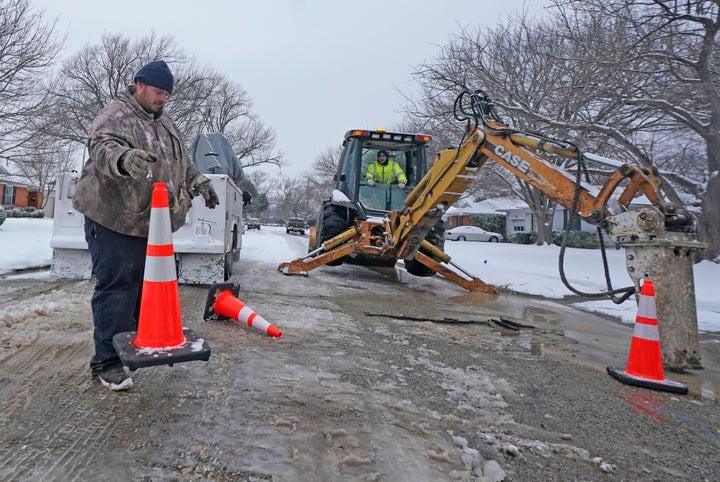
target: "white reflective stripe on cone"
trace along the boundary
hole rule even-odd
[[[636,322],[635,325],[633,335],[634,337],[639,338],[646,340],[653,341],[659,341],[659,333],[657,325],[653,325],[642,323]]]
[[[145,265],[144,280],[152,282],[161,282],[176,281],[177,279],[175,261],[174,256],[147,256]]]
[[[641,294],[638,301],[638,311],[637,316],[646,318],[657,319],[656,305],[654,296],[649,296]]]
[[[244,306],[240,311],[238,315],[238,320],[241,320],[251,327],[259,329],[267,332],[268,327],[272,325],[269,322],[259,315],[252,309],[246,306]]]
[[[246,306],[242,306],[244,307],[239,311],[237,319],[242,321],[246,323],[250,326],[252,326],[252,322],[250,320],[251,316],[255,313],[252,309]]]
[[[150,223],[151,227],[149,231],[148,244],[159,245],[166,245],[172,243],[172,233],[169,209],[167,208],[151,208]]]
[[[259,315],[256,315],[249,324],[251,327],[256,328],[266,332],[266,334],[268,329],[271,325],[271,324]]]

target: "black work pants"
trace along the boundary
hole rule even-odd
[[[91,256],[93,272],[96,278],[95,290],[91,302],[93,315],[95,352],[90,364],[93,375],[107,367],[121,363],[117,353],[112,344],[112,337],[118,333],[137,330],[147,244],[147,238],[125,235],[111,230],[86,217],[85,222],[85,235]]]

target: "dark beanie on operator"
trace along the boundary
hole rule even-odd
[[[162,89],[172,94],[174,78],[166,62],[160,60],[151,62],[142,67],[137,73],[134,78],[134,82],[139,82]]]

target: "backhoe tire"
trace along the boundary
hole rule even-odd
[[[318,240],[318,247],[324,242],[342,233],[350,227],[347,223],[344,216],[337,213],[333,206],[329,206],[324,209],[323,214],[321,233],[321,239]],[[343,258],[329,262],[326,265],[333,266],[340,266],[343,262]]]
[[[415,276],[424,277],[434,276],[436,272],[418,261],[413,259],[404,261],[407,272]],[[445,241],[444,232],[444,221],[440,220],[425,238],[429,242],[433,245],[443,250]]]

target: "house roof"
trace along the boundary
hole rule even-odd
[[[479,201],[474,201],[470,199],[462,199],[458,201],[446,211],[446,215],[453,216],[458,215],[481,214],[500,214],[509,209],[514,209],[528,206],[521,200],[513,195],[506,197],[495,198]]]
[[[468,199],[462,199],[457,202],[446,211],[445,216],[455,216],[477,214],[505,214],[510,211],[523,210],[529,209],[528,205],[522,200],[514,196],[503,197],[483,200],[484,201],[475,201]],[[630,208],[636,208],[642,206],[651,204],[644,195],[640,195],[631,201]],[[558,206],[559,209],[565,209],[561,206]]]
[[[14,186],[18,186],[25,187],[31,189],[38,189],[38,186],[34,184],[26,178],[22,176],[12,174],[4,167],[0,165],[0,184],[8,184]]]

